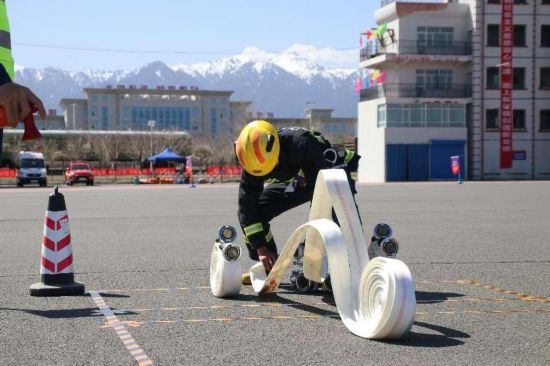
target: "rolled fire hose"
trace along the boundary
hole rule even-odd
[[[299,244],[305,240],[304,265],[304,273],[307,278],[316,282],[322,282],[327,272],[327,262],[337,309],[344,324],[355,335],[371,339],[396,339],[404,335],[412,325],[416,311],[415,285],[410,270],[401,260],[379,257],[369,261],[366,242],[359,219],[346,175],[343,170],[320,170],[317,180],[310,215],[309,222],[299,227],[289,238],[271,272],[267,276],[260,262],[249,269],[254,290],[260,294],[274,291],[279,285],[285,270],[291,265],[294,253]],[[340,223],[340,227],[330,220],[333,206]]]
[[[210,285],[213,295],[217,297],[229,297],[238,295],[241,287],[241,266],[237,258],[229,261],[224,255],[220,242],[215,242],[212,249],[210,267]]]

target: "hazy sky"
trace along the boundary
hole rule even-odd
[[[317,48],[331,48],[344,51],[358,47],[358,36],[360,32],[374,25],[373,13],[380,5],[378,0],[279,0],[273,1],[257,0],[70,0],[6,0],[10,19],[14,57],[17,65],[28,67],[54,66],[75,71],[93,69],[105,70],[137,68],[149,62],[159,60],[170,64],[202,62],[239,53],[247,47],[254,47],[271,52],[279,52],[295,44],[311,45]],[[102,52],[69,50],[62,47],[74,48],[149,51],[155,53],[135,52]],[[357,67],[358,60],[352,59],[332,66]],[[29,45],[56,46],[60,48],[37,47]]]

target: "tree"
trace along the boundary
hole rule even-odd
[[[201,174],[202,172],[202,167],[209,164],[211,158],[214,154],[214,152],[210,146],[206,144],[205,144],[197,146],[194,150],[193,154],[199,161],[199,167]]]
[[[149,137],[142,135],[135,135],[137,136],[132,136],[128,139],[126,147],[126,151],[129,157],[141,165],[141,164],[148,155],[149,143]]]

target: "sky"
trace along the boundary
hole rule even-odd
[[[12,45],[15,62],[19,67],[30,67],[41,68],[51,66],[73,71],[135,69],[153,61],[162,61],[170,65],[198,63],[235,55],[250,47],[276,54],[297,45],[314,46],[311,50],[322,49],[326,52],[311,51],[323,66],[354,68],[358,66],[357,51],[359,43],[359,33],[374,26],[374,11],[380,7],[379,0],[275,0],[147,0],[6,0],[11,26]],[[77,48],[86,50],[67,49]]]

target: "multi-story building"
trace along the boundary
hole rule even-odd
[[[217,91],[201,90],[195,87],[190,88],[169,86],[158,86],[155,90],[145,86],[137,87],[132,85],[128,86],[120,85],[116,87],[108,86],[104,88],[85,88],[86,99],[62,99],[60,105],[63,111],[68,129],[99,130],[149,130],[151,126],[148,121],[155,121],[154,126],[155,130],[167,130],[188,131],[191,135],[216,136],[220,134],[234,133],[244,122],[250,102],[235,102],[229,101],[233,91]]]
[[[307,108],[306,115],[302,118],[279,118],[270,113],[256,113],[256,119],[263,119],[268,121],[277,128],[286,127],[297,127],[312,128],[320,132],[332,142],[334,143],[353,142],[357,136],[357,118],[349,117],[336,117],[332,116],[333,109]],[[248,119],[252,120],[254,116],[250,114]]]
[[[550,9],[550,0],[515,0],[513,7],[513,73],[512,110],[510,114],[513,164],[511,168],[501,168],[501,138],[500,123],[500,71],[502,67],[500,42],[501,36],[500,26],[503,6],[498,0],[466,0],[424,3],[385,0],[375,14],[376,23],[382,29],[361,51],[361,68],[376,69],[385,76],[382,83],[361,90],[358,130],[359,152],[363,157],[360,163],[359,180],[371,182],[404,180],[452,179],[449,156],[460,155],[463,175],[471,179],[497,179],[542,178],[550,174],[550,162],[546,157],[550,152],[548,112],[543,105],[550,103],[550,47]]]

